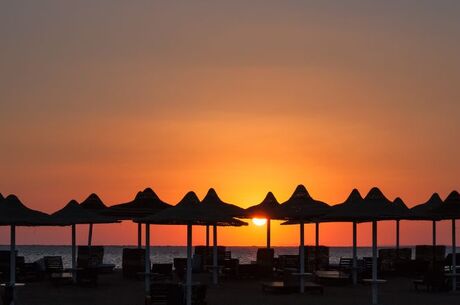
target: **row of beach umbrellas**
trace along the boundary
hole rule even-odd
[[[80,204],[73,200],[60,210],[50,215],[28,208],[14,195],[10,195],[5,198],[0,194],[0,225],[11,227],[11,271],[15,270],[15,226],[72,226],[72,268],[76,268],[75,239],[77,224],[89,224],[88,245],[91,246],[93,224],[118,222],[122,220],[132,220],[138,224],[138,246],[141,247],[141,225],[145,223],[146,263],[145,282],[146,298],[150,295],[149,269],[150,263],[150,224],[187,225],[187,259],[186,298],[187,304],[191,304],[191,269],[192,225],[201,225],[207,228],[207,246],[209,246],[209,227],[213,227],[213,282],[217,284],[217,226],[242,226],[248,224],[238,219],[258,217],[267,219],[267,247],[270,248],[270,220],[284,220],[283,225],[299,225],[300,233],[300,291],[303,292],[303,281],[305,272],[304,259],[304,224],[313,222],[316,226],[316,246],[319,242],[319,224],[323,222],[351,222],[353,226],[353,282],[357,281],[356,269],[357,265],[356,250],[357,246],[356,229],[357,223],[372,222],[373,265],[372,274],[372,304],[378,304],[377,282],[377,222],[383,220],[396,220],[396,247],[399,248],[399,220],[428,220],[433,222],[433,246],[436,246],[436,221],[448,219],[452,221],[452,235],[453,263],[455,267],[455,219],[460,218],[460,194],[454,190],[444,201],[435,192],[428,201],[409,209],[399,197],[390,202],[378,188],[372,188],[366,196],[362,197],[358,190],[354,189],[344,202],[333,206],[312,198],[304,186],[300,184],[286,202],[280,203],[270,191],[261,203],[245,209],[222,201],[213,188],[209,190],[204,199],[200,201],[194,192],[188,192],[179,203],[173,206],[161,200],[152,189],[148,188],[138,193],[132,201],[107,207],[96,194],[92,194]],[[15,272],[10,272],[10,286],[15,287]],[[456,287],[454,267],[453,290]]]

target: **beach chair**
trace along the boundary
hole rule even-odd
[[[235,258],[225,259],[222,271],[223,275],[228,278],[238,278],[239,276],[239,259],[238,259]]]
[[[185,258],[175,258],[173,259],[174,273],[179,280],[183,280],[185,278],[187,263],[187,259]]]
[[[169,263],[153,263],[152,266],[151,271],[152,275],[152,279],[157,281],[162,280],[172,280],[172,275],[173,264]]]
[[[0,253],[0,268],[1,280],[3,281],[7,281],[10,277],[10,251],[8,250],[1,250]],[[24,256],[17,256],[18,252],[16,249],[16,279],[19,281],[24,281],[25,261],[25,260]]]
[[[271,277],[273,274],[274,260],[274,249],[272,248],[259,248],[257,251],[256,263],[257,265],[257,275],[264,278]]]
[[[145,270],[145,249],[133,248],[124,248],[122,254],[122,273],[124,278],[134,278],[138,277],[139,273],[144,272]]]
[[[92,286],[97,286],[100,269],[99,269],[102,264],[103,258],[104,248],[101,246],[78,246],[77,251],[77,283],[81,285]]]
[[[72,273],[67,270],[63,268],[63,262],[61,256],[45,256],[43,259],[44,269],[45,275],[53,284],[57,286],[67,284],[72,284]]]
[[[353,260],[352,258],[340,257],[339,263],[338,270],[342,272],[351,273],[353,265]]]

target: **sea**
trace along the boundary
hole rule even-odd
[[[33,262],[38,260],[45,256],[62,256],[64,267],[70,267],[71,263],[71,246],[63,245],[64,246],[52,245],[17,245],[18,255],[24,256],[26,262]],[[151,246],[151,261],[157,263],[172,263],[174,257],[186,257],[186,246]],[[232,258],[238,258],[241,263],[249,263],[256,260],[256,254],[259,247],[253,246],[227,246],[226,249],[230,251]],[[104,246],[104,263],[108,263],[115,264],[116,268],[121,268],[122,262],[122,254],[123,248],[133,248],[136,246]],[[330,247],[330,264],[338,264],[340,257],[352,257],[352,247]],[[279,255],[298,254],[298,247],[274,247],[275,251],[275,255]],[[358,257],[368,257],[372,256],[372,247],[358,247],[357,251]],[[415,256],[415,246],[401,246],[401,248],[412,248],[412,255]],[[9,250],[9,245],[0,245],[0,250]],[[451,247],[446,246],[446,252],[451,253]],[[459,248],[457,248],[457,253],[460,253]],[[380,247],[383,248],[390,248],[388,247]]]

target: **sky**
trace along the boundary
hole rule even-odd
[[[460,3],[456,1],[243,1],[44,1],[9,1],[0,3],[0,191],[4,196],[14,192],[27,206],[50,213],[59,209],[72,199],[81,201],[95,191],[107,205],[130,201],[140,189],[151,186],[164,201],[175,204],[191,189],[202,199],[209,187],[214,187],[223,200],[245,207],[259,203],[269,190],[282,202],[287,200],[297,184],[304,184],[314,198],[333,204],[344,201],[353,188],[358,188],[364,196],[372,186],[378,186],[392,200],[399,196],[410,206],[424,202],[435,190],[444,198],[454,189],[459,190],[460,78]],[[70,228],[19,228],[17,238],[19,244],[65,244],[70,242]],[[112,225],[96,225],[93,244],[135,244],[136,226],[128,222]],[[266,228],[250,225],[244,228],[220,228],[219,242],[229,245],[264,245]],[[429,222],[403,222],[401,226],[401,244],[430,244],[431,226]],[[351,245],[351,224],[321,224],[321,243],[327,245]],[[186,240],[185,227],[152,226],[152,243],[158,245],[184,245]],[[273,245],[298,245],[298,227],[273,224]],[[394,244],[394,222],[383,222],[380,226],[379,243]],[[370,245],[370,226],[362,223],[359,227],[358,240],[360,245]],[[450,243],[450,223],[439,225],[438,238],[439,243]],[[203,228],[195,228],[194,244],[204,243]],[[8,243],[8,229],[0,227],[0,243]],[[86,241],[87,227],[78,228],[78,242]],[[306,239],[311,243],[314,239],[313,226],[307,226]]]

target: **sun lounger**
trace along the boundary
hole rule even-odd
[[[145,249],[131,248],[124,248],[122,255],[122,271],[123,277],[128,278],[136,278],[139,272],[145,272]]]
[[[268,248],[259,248],[257,251],[257,258],[256,262],[257,266],[257,276],[265,278],[270,277],[273,275],[274,262],[274,249],[272,248],[266,249]]]
[[[47,278],[55,285],[59,285],[68,284],[72,283],[72,273],[63,268],[62,256],[45,256],[43,259],[44,266],[44,270]]]

